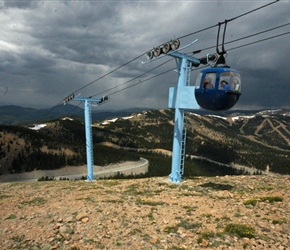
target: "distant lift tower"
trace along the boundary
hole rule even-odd
[[[87,180],[85,181],[91,182],[89,181],[94,181],[94,160],[93,145],[92,128],[91,107],[92,103],[99,105],[107,101],[108,101],[108,96],[105,96],[100,99],[92,98],[88,98],[74,97],[74,93],[66,98],[64,102],[66,103],[71,100],[82,101],[84,102],[84,110],[85,124],[86,144],[87,167]]]

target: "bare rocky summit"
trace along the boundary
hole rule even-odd
[[[272,176],[260,175],[252,176],[200,177],[192,179],[185,179],[179,184],[170,183],[167,177],[158,178],[120,180],[99,180],[95,182],[73,181],[59,181],[24,183],[0,183],[0,229],[0,249],[135,249],[266,249],[290,249],[290,176]]]

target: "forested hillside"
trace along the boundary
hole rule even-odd
[[[188,155],[201,156],[216,161],[227,164],[239,164],[263,170],[269,169],[274,172],[286,174],[290,174],[290,117],[289,112],[279,112],[269,113],[265,112],[249,116],[238,114],[225,117],[213,115],[199,115],[192,113],[187,113],[187,133],[186,152]],[[160,148],[168,150],[172,150],[173,127],[174,111],[169,110],[151,111],[137,114],[128,119],[119,119],[113,122],[104,123],[100,123],[97,127],[105,140],[124,147],[153,149]]]
[[[186,118],[187,137],[186,150],[188,157],[185,164],[185,175],[208,175],[239,174],[240,172],[227,167],[214,164],[203,160],[208,159],[221,163],[233,165],[237,164],[262,170],[269,170],[277,173],[290,174],[290,117],[289,112],[260,113],[250,116],[238,114],[226,117],[209,115],[200,115],[192,113],[187,113]],[[61,119],[52,121],[44,124],[36,130],[26,126],[0,126],[0,173],[19,173],[36,169],[56,169],[68,165],[74,166],[85,164],[86,160],[84,124],[80,121],[71,119]],[[95,164],[103,166],[112,163],[129,160],[137,160],[141,157],[147,158],[150,162],[148,176],[162,176],[170,174],[171,162],[170,156],[157,153],[151,150],[158,149],[172,151],[174,111],[168,110],[148,111],[131,115],[133,116],[93,123],[93,136],[95,156]],[[197,157],[190,160],[190,156]]]
[[[66,166],[78,166],[86,163],[85,133],[83,124],[79,121],[69,120],[61,120],[48,123],[44,127],[39,130],[33,130],[29,128],[17,126],[0,126],[0,174],[11,173],[18,173],[40,169],[42,170],[57,169]],[[110,148],[109,152],[106,147],[96,144],[94,147],[95,152],[99,152],[97,157],[95,157],[95,164],[102,166],[112,163],[130,160],[139,160],[138,156],[130,152],[124,153],[119,150]],[[97,136],[93,139],[97,142]]]

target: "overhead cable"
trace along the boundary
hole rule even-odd
[[[140,81],[136,83],[126,87],[120,90],[113,92],[107,95],[111,96],[122,91],[130,88],[148,81],[165,74],[174,70],[175,68],[175,67],[163,72],[156,75]],[[242,45],[228,49],[228,51],[229,51],[237,49],[261,42],[275,38],[286,35],[290,34],[290,32],[287,32],[277,35],[266,38],[253,42],[252,42]],[[198,68],[192,70],[192,71],[199,70],[202,68],[208,67],[207,66],[203,66]],[[99,93],[95,95],[92,96],[100,95],[99,94]],[[120,86],[119,84],[118,88]],[[106,92],[108,91],[103,91]]]
[[[196,34],[207,30],[218,26],[218,25],[223,24],[227,22],[229,22],[237,19],[244,16],[259,10],[273,4],[279,1],[280,0],[276,0],[272,2],[265,5],[259,7],[250,11],[244,13],[232,18],[228,19],[223,22],[221,22],[219,23],[208,27],[195,32],[189,33],[178,38],[179,39],[180,39]]]
[[[272,28],[259,32],[249,35],[244,37],[229,41],[230,42],[225,42],[225,44],[229,44],[242,40],[252,37],[265,33],[281,28],[286,26],[290,25],[290,23],[288,23]],[[215,45],[216,46],[212,46],[202,49],[198,50],[199,54],[202,51],[214,48],[217,46]]]

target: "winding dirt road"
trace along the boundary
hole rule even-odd
[[[75,167],[69,166],[60,169],[52,170],[35,170],[35,171],[18,174],[6,174],[0,176],[0,182],[33,182],[37,181],[42,177],[52,177],[57,180],[60,178],[69,178],[70,180],[79,179],[83,176],[87,176],[87,166],[85,165]],[[122,173],[125,175],[146,173],[148,170],[148,160],[144,159],[145,158],[140,158],[140,160],[136,162],[137,161],[129,161],[121,163],[116,164],[112,164],[104,167],[98,166],[94,166],[94,175],[96,179],[103,177],[107,177],[116,175],[118,173]]]

